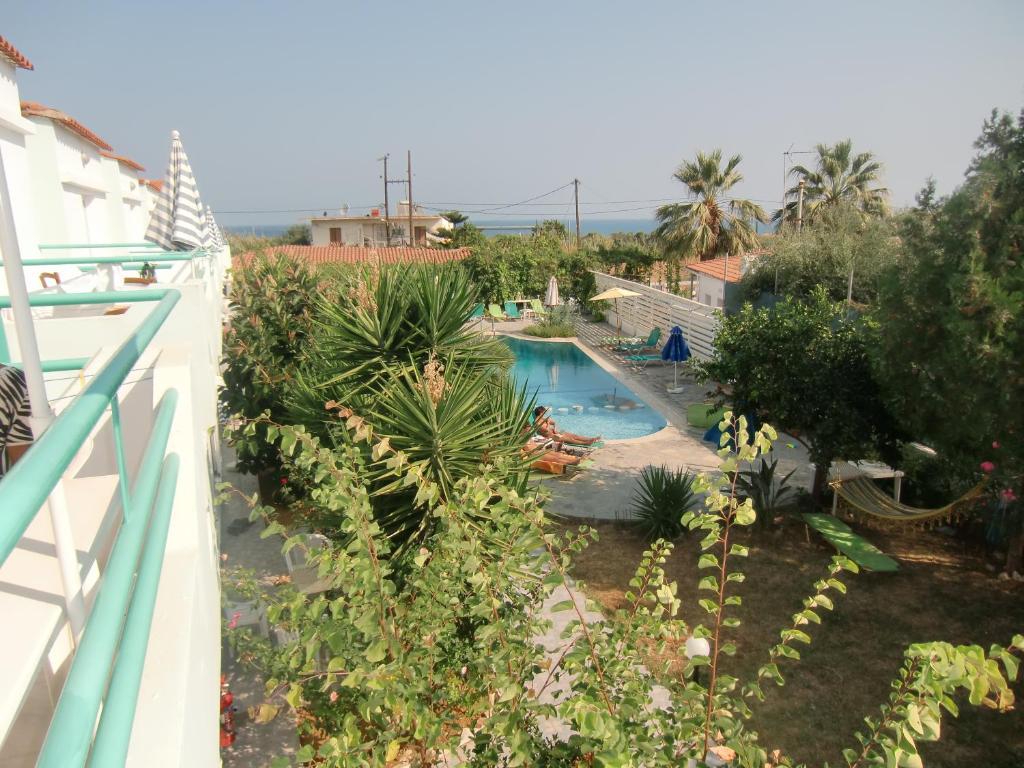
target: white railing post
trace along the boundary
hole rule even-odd
[[[12,208],[12,199],[3,154],[0,150],[0,250],[3,254],[4,267],[23,370],[25,374],[31,410],[30,425],[35,440],[53,423],[54,416],[47,397],[20,250]],[[58,483],[50,495],[48,502],[65,599],[65,605],[75,645],[85,625],[85,610],[78,559],[62,483]]]

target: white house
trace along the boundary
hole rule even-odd
[[[737,255],[690,263],[685,265],[691,274],[691,286],[693,299],[707,306],[722,308],[725,304],[726,292],[726,284],[738,283],[746,272],[752,259],[760,255],[763,251],[755,251]]]
[[[386,221],[380,209],[373,209],[369,215],[361,216],[346,215],[313,217],[311,223],[312,246],[340,245],[374,247],[409,245],[409,209],[407,201],[400,201],[396,212]],[[440,215],[426,212],[414,204],[412,220],[415,246],[428,245],[440,230],[451,228],[451,224]],[[390,241],[387,235],[390,228]]]

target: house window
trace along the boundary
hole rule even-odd
[[[331,244],[341,244],[342,240],[341,235],[341,227],[331,227],[329,230],[329,240]]]

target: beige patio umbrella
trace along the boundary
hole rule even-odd
[[[618,299],[640,296],[641,294],[630,290],[618,287],[614,287],[592,297],[590,301],[614,300],[615,304],[615,310],[617,321],[617,335],[621,337],[621,317],[617,305]]]

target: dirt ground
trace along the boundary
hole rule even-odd
[[[822,626],[811,626],[812,646],[799,646],[803,659],[782,664],[787,683],[783,688],[770,687],[767,701],[756,706],[752,727],[769,750],[779,748],[797,763],[845,765],[840,749],[857,746],[853,732],[864,727],[863,716],[877,714],[900,667],[906,645],[939,639],[959,644],[1006,644],[1013,634],[1024,632],[1024,583],[999,580],[984,568],[984,562],[954,537],[935,532],[892,533],[859,529],[867,538],[901,563],[897,574],[843,574],[849,594],[835,596],[836,611],[825,614]],[[766,652],[826,568],[832,549],[797,522],[780,531],[743,531],[738,540],[751,546],[750,558],[733,562],[746,576],[746,582],[732,585],[745,601],[735,615],[744,622],[733,637],[739,650],[724,668],[742,680],[766,660]],[[959,768],[984,765],[990,768],[1022,768],[1024,764],[1024,685],[1017,681],[1018,710],[1002,715],[970,706],[964,699],[958,721],[944,714],[941,741],[921,747],[928,768]],[[601,538],[578,557],[574,572],[588,594],[607,610],[622,605],[623,591],[645,548],[645,542],[623,523],[603,522],[595,524]],[[697,604],[697,539],[682,538],[665,568],[670,579],[678,581],[686,621],[699,621],[704,614]]]

